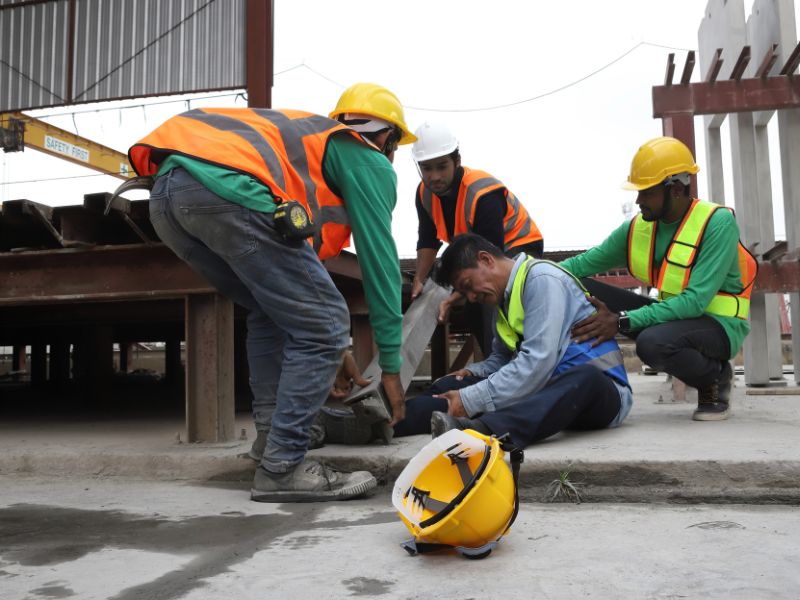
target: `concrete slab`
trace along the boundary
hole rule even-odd
[[[521,494],[529,502],[545,499],[547,485],[567,469],[585,501],[654,501],[800,503],[800,446],[797,442],[797,427],[800,422],[800,398],[785,395],[746,396],[740,375],[733,391],[732,418],[722,422],[692,422],[694,402],[668,403],[672,390],[663,375],[631,375],[636,402],[629,418],[620,429],[561,434],[527,449],[521,475]],[[224,444],[188,444],[177,441],[184,430],[181,419],[78,420],[7,418],[0,424],[0,476],[123,478],[147,480],[231,481],[244,491],[252,477],[254,463],[243,457],[255,435],[248,415],[238,415],[235,431],[244,431],[247,439]],[[410,458],[429,440],[426,436],[394,439],[390,445],[350,446],[330,445],[312,452],[315,456],[346,469],[369,469],[384,482],[391,484]]]
[[[489,558],[472,562],[452,553],[410,557],[398,545],[409,537],[384,492],[367,499],[339,503],[268,505],[244,501],[240,491],[207,484],[202,486],[175,482],[137,482],[117,479],[57,480],[0,476],[0,595],[5,600],[41,598],[79,598],[83,600],[202,600],[231,597],[240,600],[303,598],[326,600],[349,598],[426,599],[502,598],[510,600],[582,598],[647,599],[698,598],[736,600],[797,598],[800,524],[793,506],[680,506],[661,504],[583,504],[523,505],[515,525]]]

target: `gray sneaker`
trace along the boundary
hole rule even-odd
[[[307,457],[294,470],[277,476],[272,475],[259,466],[256,470],[250,499],[259,502],[319,502],[349,499],[364,495],[378,485],[376,479],[368,471],[359,471],[348,473],[333,469]]]

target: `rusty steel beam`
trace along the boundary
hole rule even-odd
[[[215,291],[209,284],[163,245],[129,245],[100,247],[83,250],[55,250],[19,253],[0,253],[0,307],[28,303],[44,303],[181,297],[188,294],[209,293]]]
[[[714,83],[717,78],[724,61],[721,57],[722,49],[718,48],[715,52],[714,56],[704,79],[705,82],[710,83]]]
[[[271,90],[273,83],[273,59],[274,17],[273,0],[247,0],[246,9],[246,84],[249,107],[264,108],[271,108]]]
[[[680,82],[682,86],[690,83],[692,73],[694,69],[696,59],[695,58],[695,53],[693,50],[688,52],[685,62]]]
[[[751,47],[745,44],[742,49],[733,68],[729,79],[737,81],[741,79],[748,64],[749,64],[751,57]]]
[[[3,202],[1,206],[0,221],[0,251],[7,250],[54,248],[62,248],[62,243],[61,235],[52,224],[53,208],[49,206],[24,199],[16,199]]]
[[[755,74],[755,78],[766,78],[777,60],[778,56],[776,51],[777,51],[778,44],[772,44],[771,49],[767,51],[760,65]]]
[[[664,84],[666,86],[671,86],[672,84],[675,68],[674,60],[675,54],[673,53],[669,53],[668,56],[667,66],[665,75]]]
[[[356,256],[350,252],[344,251],[337,256],[326,260],[323,263],[329,273],[343,276],[360,281],[362,280],[362,274]]]
[[[797,68],[800,63],[800,43],[798,43],[787,60],[780,72],[781,75],[788,76],[792,75]]]
[[[696,115],[717,114],[788,109],[800,107],[800,77],[777,77],[719,81],[714,83],[695,83],[683,86],[654,86],[652,91],[653,105],[653,117],[658,118],[687,114]]]
[[[763,262],[759,262],[759,270],[754,285],[754,291],[757,293],[787,293],[800,291],[800,261],[796,260],[779,260]]]
[[[95,243],[130,243],[143,242],[147,244],[157,243],[159,239],[150,221],[149,214],[149,200],[132,201],[118,196],[111,202],[109,214],[105,213],[106,205],[113,195],[109,193],[84,194],[83,208],[85,212],[104,216],[102,230],[95,232]]]
[[[60,233],[60,243],[67,248],[73,247],[82,248],[94,246],[102,226],[102,216],[85,210],[80,206],[65,206],[53,208],[52,222]]]

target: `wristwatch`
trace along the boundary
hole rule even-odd
[[[620,311],[618,318],[618,331],[624,334],[630,332],[630,318],[626,311]]]

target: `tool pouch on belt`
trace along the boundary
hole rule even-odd
[[[296,201],[287,201],[279,204],[276,209],[273,216],[276,229],[286,239],[290,241],[295,241],[304,240],[316,234],[317,228],[303,205]]]

